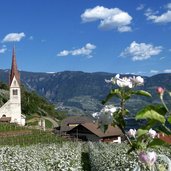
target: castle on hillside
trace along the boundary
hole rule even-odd
[[[16,123],[22,126],[26,125],[25,124],[25,116],[21,114],[21,97],[20,80],[20,75],[18,71],[17,66],[16,59],[15,48],[13,48],[12,57],[12,61],[10,77],[9,81],[10,91],[10,97],[8,101],[0,108],[0,121],[7,121],[11,123]]]

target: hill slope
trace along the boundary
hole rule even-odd
[[[32,91],[27,91],[22,85],[21,92],[21,103],[22,113],[26,115],[27,117],[27,119],[31,117],[33,117],[33,115],[42,116],[49,116],[53,118],[56,118],[61,119],[65,116],[61,113],[56,111],[54,105],[48,102],[48,100],[40,96],[38,96],[36,92]],[[9,97],[9,87],[5,84],[1,82],[0,83],[0,106],[1,106],[8,101]]]
[[[89,114],[93,112],[98,111],[102,107],[101,102],[108,93],[111,87],[112,86],[104,82],[105,79],[109,79],[117,74],[97,72],[99,73],[90,73],[66,71],[62,72],[54,73],[39,73],[25,72],[21,71],[21,79],[22,83],[30,89],[36,91],[40,95],[44,97],[57,106],[58,109],[67,108],[71,114],[75,113],[81,114],[85,113]],[[148,91],[152,93],[153,97],[152,99],[146,98],[142,98],[136,97],[130,100],[128,104],[128,108],[130,108],[133,114],[141,107],[151,102],[158,102],[159,100],[156,94],[155,90],[157,86],[161,86],[165,87],[171,91],[171,74],[159,74],[151,77],[144,77],[146,83],[141,88]],[[0,73],[2,80],[7,82],[8,78],[8,70],[0,70]]]

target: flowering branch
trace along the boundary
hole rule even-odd
[[[126,123],[124,118],[129,112],[125,107],[126,102],[134,95],[139,95],[144,96],[151,97],[151,94],[143,90],[132,90],[136,87],[144,84],[144,80],[141,76],[126,77],[120,78],[120,74],[118,74],[109,80],[104,80],[108,83],[111,83],[118,86],[118,88],[112,89],[105,99],[102,103],[105,104],[112,98],[115,97],[120,100],[120,107],[115,107],[110,104],[110,109],[106,106],[100,111],[99,116],[99,124],[105,127],[104,132],[107,128],[107,124],[117,125],[125,136],[127,140],[131,147],[129,152],[133,151],[139,156],[139,160],[143,163],[145,163],[150,170],[158,170],[155,164],[157,158],[157,154],[153,151],[151,152],[147,149],[157,145],[161,145],[166,144],[157,137],[157,132],[152,128],[157,127],[158,131],[161,131],[168,134],[171,133],[170,129],[165,126],[166,118],[171,125],[171,115],[167,119],[166,115],[167,111],[169,114],[169,111],[163,99],[163,97],[165,90],[161,88],[156,89],[160,96],[163,106],[159,105],[151,105],[147,106],[141,110],[136,114],[135,119],[140,120],[146,120],[146,124],[138,130],[130,129],[126,134],[125,129]],[[140,170],[139,166],[133,170]],[[171,97],[171,92],[170,95]]]

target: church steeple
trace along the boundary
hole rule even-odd
[[[12,82],[15,75],[15,77],[17,81],[19,85],[20,83],[20,75],[17,68],[16,57],[15,51],[15,47],[13,47],[12,58],[11,72],[10,77],[10,86]]]

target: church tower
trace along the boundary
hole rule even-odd
[[[8,101],[0,108],[0,121],[3,121],[7,120],[11,123],[16,123],[23,126],[25,125],[25,116],[21,114],[21,97],[20,80],[20,75],[18,71],[17,66],[16,59],[15,48],[13,48],[12,57],[12,61],[10,77],[9,81],[10,91],[10,97]]]
[[[17,66],[16,59],[15,48],[13,48],[12,57],[12,59],[11,70],[9,84],[10,82],[10,101],[11,111],[12,113],[10,114],[14,116],[11,118],[11,122],[15,122],[19,123],[20,122],[21,114],[21,97],[20,80],[20,75],[18,71]]]

